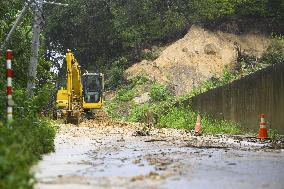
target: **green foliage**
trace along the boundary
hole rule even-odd
[[[173,107],[160,116],[158,123],[157,123],[159,127],[178,128],[190,129],[190,130],[194,129],[196,122],[196,118],[197,114],[189,107],[184,108],[180,107]],[[206,133],[215,134],[239,134],[243,132],[240,126],[234,123],[229,121],[219,120],[213,119],[208,116],[204,115],[200,115],[202,116],[201,122],[202,128],[202,132]]]
[[[0,122],[0,188],[6,189],[15,188],[29,189],[33,188],[35,181],[33,176],[30,172],[30,166],[40,158],[42,154],[50,152],[54,150],[54,145],[55,129],[51,124],[49,120],[37,118],[48,100],[49,92],[47,85],[37,92],[37,94],[33,99],[28,98],[25,90],[21,89],[14,89],[14,97],[16,105],[14,108],[14,122],[8,126]],[[1,109],[1,114],[5,119],[5,113],[4,109]],[[2,104],[6,100],[7,99],[1,99]]]
[[[186,98],[188,99],[194,96],[202,93],[207,91],[224,85],[229,83],[238,78],[238,74],[234,72],[234,71],[227,68],[225,68],[222,75],[218,78],[219,77],[213,77],[208,80],[205,81],[197,87],[193,88],[193,89],[189,94],[185,95],[185,100]]]
[[[105,110],[112,119],[118,119],[123,120],[134,121],[143,120],[144,118],[144,108],[139,107],[139,105],[135,104],[132,99],[133,99],[137,92],[136,92],[139,87],[146,88],[145,86],[149,85],[150,81],[149,80],[146,76],[136,76],[138,77],[134,77],[127,82],[127,84],[123,85],[117,92],[116,97],[111,100],[106,102],[104,110]]]
[[[124,78],[123,75],[125,68],[127,64],[128,63],[126,58],[122,57],[121,58],[115,61],[114,62],[111,67],[107,72],[107,76],[106,87],[113,89],[120,85],[124,82]]]
[[[123,118],[131,121],[138,121],[142,122],[145,121],[145,115],[148,110],[150,110],[154,112],[157,118],[157,125],[161,127],[184,128],[189,129],[193,129],[195,123],[196,115],[188,105],[190,105],[189,99],[194,96],[207,91],[227,84],[237,79],[245,76],[265,67],[270,64],[279,63],[283,62],[284,58],[283,49],[283,36],[274,37],[272,44],[261,59],[257,59],[256,57],[241,53],[238,59],[240,67],[235,70],[227,68],[225,68],[221,77],[213,77],[194,89],[190,93],[180,97],[172,97],[167,87],[156,83],[152,84],[150,91],[151,103],[137,105],[129,104],[128,108],[130,113]],[[216,120],[209,117],[210,116],[203,115],[202,123],[204,132],[214,134],[219,133],[238,134],[243,132],[239,125],[232,122],[221,120]],[[134,78],[128,85],[129,89],[133,90],[134,87],[140,84],[146,86],[147,81],[139,83],[140,78]],[[126,100],[131,100],[133,94],[127,91],[123,91]],[[120,92],[117,96],[121,96]],[[115,116],[119,117],[119,113]]]
[[[129,83],[119,90],[113,101],[106,103],[106,109],[108,113],[112,118],[126,120],[132,122],[147,122],[146,116],[148,111],[153,112],[155,119],[155,125],[159,127],[180,128],[193,130],[196,122],[196,114],[190,106],[188,99],[197,94],[228,82],[236,77],[227,69],[219,80],[216,78],[206,82],[199,88],[196,88],[194,92],[180,97],[171,96],[166,86],[160,85],[155,83],[150,87],[151,93],[150,95],[153,101],[148,103],[136,104],[131,101],[134,95],[133,94],[137,87],[141,85],[143,86],[150,85],[145,77],[146,82],[141,84],[141,80],[144,81],[143,77],[137,77],[132,79]],[[243,132],[240,126],[234,123],[227,121],[213,119],[206,115],[202,115],[202,120],[203,132],[214,134],[220,133],[235,134],[239,134]]]
[[[45,120],[41,120],[33,121],[32,120],[20,120],[15,120],[11,126],[9,127],[0,123],[0,188],[3,189],[19,188],[26,189],[32,189],[35,182],[33,175],[30,172],[30,166],[34,163],[40,158],[41,154],[50,152],[54,150],[54,145],[53,141],[55,136],[55,131],[49,121]]]
[[[121,89],[117,92],[117,94],[116,99],[121,101],[125,101],[124,102],[132,100],[134,98],[135,94],[134,90],[131,88],[125,87]]]
[[[192,13],[191,17],[196,21],[200,20],[203,21],[209,20],[210,21],[217,19],[223,18],[230,15],[234,14],[236,10],[235,9],[235,4],[233,1],[223,0],[193,0],[190,4],[193,9],[196,10]]]
[[[133,106],[130,111],[128,118],[129,121],[132,122],[145,122],[145,117],[146,113],[149,109],[149,105],[147,104],[142,104],[140,105],[133,105]]]
[[[204,25],[216,24],[232,20],[237,22],[249,18],[259,20],[264,23],[268,23],[272,28],[268,31],[283,31],[284,5],[283,1],[279,0],[202,0],[181,0],[171,1],[157,0],[153,1],[147,0],[130,0],[120,1],[116,0],[112,1],[98,0],[65,0],[70,5],[64,8],[46,5],[45,13],[47,18],[44,33],[48,52],[64,52],[67,49],[72,49],[75,53],[83,69],[91,69],[105,73],[107,78],[106,87],[113,89],[120,85],[124,82],[123,73],[127,66],[142,59],[152,60],[156,59],[158,54],[153,49],[141,54],[142,49],[147,49],[154,45],[164,44],[176,39],[183,35],[191,25],[196,23]],[[119,57],[126,57],[129,63],[124,66],[116,63],[121,61]],[[54,54],[48,53],[47,57],[55,58]]]
[[[272,44],[262,58],[258,60],[254,57],[247,55],[243,54],[240,60],[240,64],[241,66],[239,70],[234,70],[226,68],[220,78],[214,77],[206,81],[199,86],[193,89],[190,93],[183,96],[164,101],[165,103],[154,106],[156,111],[160,117],[157,125],[164,127],[183,128],[187,128],[192,129],[195,123],[196,115],[189,107],[184,108],[184,104],[186,103],[190,104],[189,99],[194,96],[207,91],[214,88],[222,86],[231,82],[241,77],[245,76],[265,67],[265,65],[284,62],[284,53],[283,49],[284,45],[283,41],[283,36],[274,37]],[[204,115],[201,122],[203,126],[203,132],[208,133],[216,134],[217,133],[238,134],[243,132],[240,126],[235,123],[229,121],[221,120],[217,120],[213,119],[208,116]],[[271,130],[271,135],[277,137],[277,133]]]
[[[221,83],[221,85],[227,84],[228,83],[236,79],[236,76],[232,70],[231,71],[227,69],[224,69],[223,73],[220,79]]]
[[[120,104],[121,106],[121,104],[114,100],[110,101],[106,101],[105,103],[104,110],[108,115],[110,117],[115,120],[120,119],[121,119],[122,116],[121,115],[119,112],[119,109],[121,109]]]
[[[280,138],[281,140],[281,135],[278,133],[280,132],[274,129],[268,129],[268,134],[269,138],[273,141],[271,142],[278,141]]]
[[[159,55],[158,52],[156,52],[152,50],[144,50],[143,55],[142,53],[141,59],[149,60],[153,60],[152,61],[158,58]]]
[[[54,145],[53,141],[55,136],[55,130],[48,120],[37,118],[49,99],[50,93],[53,88],[50,83],[53,76],[49,70],[52,65],[50,61],[45,61],[43,56],[45,52],[43,45],[40,46],[37,83],[36,95],[33,99],[28,98],[25,89],[27,82],[27,76],[28,64],[30,57],[31,26],[32,16],[30,9],[23,19],[20,26],[18,26],[10,41],[6,46],[6,49],[11,49],[13,52],[12,67],[14,72],[13,81],[13,98],[15,102],[14,111],[14,121],[9,126],[5,123],[6,117],[6,94],[3,89],[0,92],[0,115],[1,119],[0,126],[0,189],[7,189],[17,188],[22,189],[32,189],[35,182],[35,180],[29,168],[39,159],[43,153],[47,153],[54,150]],[[0,1],[0,45],[1,47],[7,35],[24,5],[25,1],[19,0],[11,1]],[[0,73],[0,85],[2,89],[6,87],[6,80],[5,73],[6,69],[4,52],[0,52]],[[41,37],[41,44],[44,44],[45,39],[43,35]]]
[[[142,85],[149,81],[149,78],[146,76],[138,76],[131,78],[129,84],[129,85],[133,87],[138,85]]]
[[[167,99],[169,97],[170,93],[167,87],[167,86],[162,85],[158,84],[153,84],[151,88],[150,95],[151,99],[154,101],[163,101]]]
[[[20,88],[15,88],[14,92],[13,93],[13,97],[15,104],[14,110],[14,114],[20,118],[35,118],[41,113],[44,111],[48,111],[46,110],[51,108],[53,107],[46,107],[46,106],[49,102],[51,100],[50,97],[53,92],[55,88],[52,84],[46,83],[48,84],[44,85],[36,91],[36,95],[34,97],[30,98],[26,89]]]
[[[30,166],[40,159],[42,154],[50,152],[54,150],[54,145],[55,129],[51,124],[49,120],[43,118],[39,119],[39,115],[45,107],[48,101],[53,88],[51,85],[46,84],[36,91],[36,95],[32,98],[29,98],[26,91],[18,86],[14,89],[13,98],[15,102],[14,111],[14,122],[8,126],[2,122],[0,124],[0,188],[6,189],[15,188],[30,189],[34,187],[35,180],[30,170]],[[5,107],[1,107],[0,111],[3,122],[6,118],[6,114]],[[1,105],[6,103],[6,94],[1,96],[5,98],[0,98]]]
[[[164,114],[162,114],[159,120],[158,124],[160,127],[177,128],[193,129],[194,127],[195,120],[196,118],[195,113],[194,113],[188,109],[182,108],[174,107],[170,109]]]
[[[70,5],[64,8],[53,6],[48,6],[45,11],[47,17],[45,33],[49,50],[54,50],[58,52],[64,52],[66,48],[75,49],[76,55],[84,68],[89,68],[92,63],[97,67],[108,65],[107,68],[111,64],[112,60],[122,56],[126,56],[131,60],[136,60],[140,58],[141,50],[152,45],[170,41],[180,36],[187,30],[190,25],[195,23],[210,24],[215,22],[219,23],[230,19],[235,20],[246,18],[257,18],[268,22],[280,31],[283,26],[283,17],[284,3],[280,0],[275,0],[271,1],[267,0],[179,0],[171,1],[157,0],[153,1],[147,0],[134,0],[118,1],[118,0],[106,2],[105,0],[65,0]],[[141,55],[148,59],[153,59],[157,56],[151,52]]]
[[[284,36],[280,36],[282,35],[278,36],[273,36],[273,39],[271,44],[267,51],[262,58],[260,62],[264,64],[272,64],[283,63],[284,61]]]
[[[241,134],[245,132],[241,129],[241,126],[235,123],[230,121],[213,119],[208,116],[203,116],[202,121],[201,119],[202,130],[204,133],[219,134]]]
[[[14,86],[21,87],[26,87],[28,78],[27,77],[30,56],[32,55],[30,51],[31,47],[32,26],[31,28],[32,18],[32,13],[29,9],[26,14],[23,18],[20,26],[17,27],[11,38],[9,43],[6,45],[6,49],[11,49],[13,55],[12,64],[13,72],[14,72],[13,76]],[[5,39],[8,33],[12,27],[16,19],[19,14],[19,11],[23,8],[25,1],[20,0],[6,1],[5,0],[0,2],[0,46],[2,46]],[[45,48],[43,44],[45,43],[45,39],[43,35],[41,37],[41,44],[39,54],[39,60],[38,67],[37,71],[38,75],[36,82],[38,89],[44,84],[52,80],[52,75],[50,71],[49,71],[52,64],[51,62],[44,59]],[[1,49],[0,56],[0,69],[1,73],[5,73],[5,58],[4,54],[5,49]],[[2,87],[2,79],[5,79],[5,75],[1,74],[0,83]]]

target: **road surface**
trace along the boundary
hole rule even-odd
[[[284,189],[284,149],[270,149],[269,143],[260,143],[255,140],[248,140],[217,136],[195,137],[185,130],[167,129],[152,129],[149,136],[137,136],[137,131],[141,127],[137,124],[117,123],[108,122],[104,123],[96,123],[91,120],[78,126],[70,125],[61,125],[55,141],[56,148],[55,152],[44,156],[42,160],[33,169],[38,182],[36,189],[74,189],[113,188],[117,189],[128,188],[170,189],[195,188],[238,189],[242,188],[273,189]]]

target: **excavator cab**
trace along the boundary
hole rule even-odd
[[[103,100],[104,79],[104,78],[103,74],[99,73],[86,73],[82,75],[83,93],[83,108],[89,110],[96,109],[100,109],[102,108]]]
[[[103,105],[104,74],[98,73],[86,73],[81,76],[81,67],[71,51],[67,49],[66,58],[66,66],[67,70],[66,79],[66,88],[62,88],[57,92],[56,107],[54,114],[54,118],[64,118],[67,123],[73,123],[78,124],[80,121],[84,113],[91,115],[97,110],[101,110]]]

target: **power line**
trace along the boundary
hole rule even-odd
[[[34,90],[36,86],[35,81],[36,81],[37,69],[39,52],[40,40],[40,36],[41,28],[43,21],[43,12],[42,8],[44,3],[46,4],[50,4],[62,6],[67,6],[67,4],[58,3],[54,2],[49,2],[42,0],[32,0],[36,6],[34,12],[34,20],[32,32],[33,33],[32,37],[31,50],[31,55],[30,62],[28,70],[28,80],[27,87],[28,93],[30,97],[34,96]]]
[[[29,78],[27,86],[30,96],[33,96],[33,90],[35,87],[35,83],[37,71],[38,57],[39,45],[40,41],[39,41],[41,29],[41,25],[42,25],[44,19],[43,16],[43,12],[42,8],[43,4],[49,4],[61,6],[68,6],[68,4],[59,3],[55,2],[50,2],[42,0],[27,0],[24,6],[12,27],[7,36],[4,42],[0,47],[0,51],[5,50],[6,46],[8,43],[12,35],[15,31],[17,27],[21,22],[22,19],[27,11],[31,6],[35,6],[34,13],[34,21],[32,29],[32,36],[31,51],[31,55],[28,74],[28,78]]]

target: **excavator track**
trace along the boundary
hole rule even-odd
[[[69,123],[77,125],[81,122],[86,119],[104,119],[105,115],[101,110],[103,102],[104,76],[102,73],[91,73],[87,72],[81,75],[81,67],[78,62],[75,58],[73,53],[69,50],[67,50],[66,57],[66,66],[67,71],[66,80],[66,88],[62,87],[57,91],[56,106],[56,110],[52,113],[56,119],[60,118],[64,119],[65,123]]]

